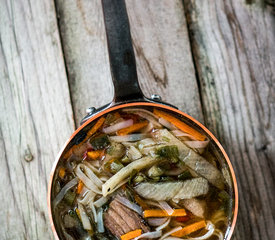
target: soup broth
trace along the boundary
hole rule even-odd
[[[234,202],[232,178],[227,163],[215,143],[209,140],[208,135],[178,116],[157,108],[125,108],[107,114],[94,121],[75,136],[64,153],[54,175],[51,204],[55,226],[60,239],[119,239],[123,240],[138,239],[165,239],[169,240],[188,239],[225,239],[231,224]]]

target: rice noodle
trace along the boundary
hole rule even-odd
[[[177,128],[172,124],[168,121],[162,118],[158,118],[160,119],[158,120],[161,125],[162,123],[162,125],[170,130],[176,130]]]
[[[159,240],[165,239],[168,235],[169,236],[173,233],[178,231],[182,229],[182,227],[180,226],[175,228],[174,228],[163,235]]]
[[[167,218],[169,219],[163,224],[156,228],[157,231],[161,230],[167,227],[170,222],[171,218]]]
[[[152,131],[154,127],[154,126],[150,121],[149,123],[146,127],[141,130],[142,133],[148,133]]]
[[[113,133],[119,130],[130,126],[133,125],[133,120],[131,119],[127,119],[129,120],[123,120],[123,121],[110,126],[102,129],[103,132],[107,134]]]
[[[185,170],[186,172],[186,168],[176,168],[178,169],[174,169],[165,171],[165,175],[172,176],[177,176],[184,172]]]
[[[88,217],[86,213],[82,204],[80,203],[78,203],[78,207],[80,214],[80,219],[82,223],[84,229],[88,230],[92,230],[92,227]]]
[[[100,179],[104,182],[105,182],[110,178],[106,176],[105,176],[101,176]]]
[[[160,201],[156,202],[149,200],[145,200],[146,203],[150,205],[155,206],[167,212],[168,215],[172,215],[172,214],[174,211],[168,203],[164,201]]]
[[[94,171],[97,173],[98,169],[99,168],[101,164],[100,164],[99,160],[94,160],[90,162],[85,162],[89,164],[87,164],[90,168],[92,166]]]
[[[76,167],[75,172],[76,174],[79,179],[83,182],[85,186],[94,192],[100,194],[102,194],[97,187],[93,181],[83,173],[80,167],[81,167],[81,165],[85,166],[87,168],[84,164],[80,164]]]
[[[133,203],[126,198],[121,196],[117,196],[117,200],[122,204],[132,210],[136,212],[140,215],[144,214],[143,213],[142,208],[136,204],[134,203]]]
[[[134,160],[140,159],[142,156],[142,155],[138,149],[134,146],[130,146],[128,150],[127,156],[131,159]]]
[[[138,134],[133,134],[122,136],[113,136],[109,137],[110,140],[116,142],[133,142],[141,140],[149,136],[148,134],[142,133],[141,134],[137,133]]]
[[[103,210],[101,207],[98,211],[97,218],[97,229],[99,233],[103,233],[104,231],[103,216]]]
[[[100,189],[103,183],[97,176],[93,171],[94,168],[95,167],[89,166],[78,164],[82,166],[79,167],[83,167],[84,170],[88,178],[89,177]],[[91,167],[93,168],[91,169],[90,167]]]
[[[152,153],[153,155],[156,149],[156,146],[148,146],[150,147],[145,147],[142,149],[141,150],[142,154],[147,155],[151,154]]]
[[[94,192],[90,191],[88,191],[88,193],[80,200],[77,201],[82,204],[87,205],[90,200],[95,197],[96,194]]]
[[[94,204],[93,200],[94,202],[94,196],[89,202],[88,204],[92,211],[94,219],[94,221],[96,224],[98,220],[97,219],[97,215],[96,210]]]
[[[152,232],[148,232],[144,233],[139,236],[133,239],[136,240],[137,240],[141,238],[149,239],[158,238],[161,236],[162,232],[163,231],[156,231]]]
[[[171,216],[173,214],[174,210],[166,201],[158,201],[159,204],[162,209],[167,212],[168,215]]]
[[[84,164],[88,167],[94,172],[98,174],[100,173],[98,169],[99,168],[97,168],[90,163],[86,161]],[[93,160],[92,162],[94,162]]]
[[[60,202],[64,197],[67,192],[78,183],[78,178],[75,178],[73,179],[66,184],[60,191],[57,195],[55,199],[53,200],[52,205],[53,203],[53,208],[55,208]]]
[[[142,150],[144,148],[153,146],[157,144],[152,138],[148,138],[144,139],[138,142],[138,146],[139,150]]]
[[[159,161],[159,159],[158,158],[144,157],[142,158],[137,160],[130,163],[126,166],[121,169],[116,173],[102,185],[102,192],[103,196],[106,196],[116,190],[118,185],[126,178],[128,178],[131,174],[133,170],[137,170],[138,171],[142,169],[147,168],[152,165]]]
[[[107,197],[102,197],[100,198],[94,202],[94,206],[98,208],[101,207],[106,203],[107,203],[108,199]]]
[[[118,189],[129,181],[129,178],[126,179],[119,184],[114,188],[112,192],[116,191]]]
[[[210,140],[205,140],[207,141],[184,141],[182,142],[188,146],[188,147],[196,149],[198,148],[202,149],[206,147],[208,145],[209,141]]]
[[[177,129],[178,130],[172,130],[171,133],[177,137],[189,137],[191,139],[195,140],[197,139],[193,137],[193,136],[182,131]]]
[[[220,230],[216,229],[215,230],[213,234],[214,235],[218,237],[220,239],[218,240],[223,240],[224,238],[223,234]]]
[[[217,211],[216,211],[211,218],[212,223],[216,225],[217,223],[222,221],[223,222],[226,224],[227,222],[227,217],[225,216],[223,211],[221,210]]]
[[[206,228],[208,231],[207,233],[202,236],[193,238],[188,238],[191,240],[203,240],[207,239],[211,236],[212,236],[215,230],[215,226],[209,221],[208,220]]]
[[[159,128],[162,126],[155,120],[159,118],[156,115],[149,111],[144,109],[134,108],[130,108],[132,109],[124,109],[121,111],[127,112],[131,112],[143,118],[148,120],[150,122],[155,126]]]
[[[87,191],[89,192],[85,195],[83,199],[79,200],[78,199],[78,203],[85,205],[88,205],[91,209],[93,214],[94,220],[96,223],[97,221],[97,216],[93,201],[94,201],[94,199],[96,195],[94,192],[90,191]]]
[[[149,200],[145,200],[146,203],[150,205],[155,206],[159,208],[163,209],[161,205],[157,202],[156,202]]]
[[[82,197],[84,197],[89,191],[89,189],[88,189],[84,186],[82,190],[81,191],[79,196]]]
[[[148,218],[147,220],[148,224],[155,227],[159,226],[163,224],[167,221],[168,218],[164,218],[166,217],[162,218]]]

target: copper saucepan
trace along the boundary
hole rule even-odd
[[[127,107],[142,107],[151,108],[156,107],[162,109],[167,112],[170,112],[200,131],[208,137],[214,149],[227,164],[233,181],[234,204],[231,224],[228,229],[225,239],[230,240],[236,223],[238,208],[238,194],[236,178],[230,161],[226,153],[221,145],[215,137],[207,128],[187,114],[179,110],[175,106],[162,102],[158,95],[153,95],[152,98],[146,98],[143,94],[139,86],[136,69],[135,57],[132,45],[128,17],[124,0],[102,0],[102,4],[108,45],[108,49],[113,83],[114,87],[114,97],[112,102],[98,109],[90,108],[87,116],[85,116],[81,122],[81,126],[75,131],[59,153],[54,163],[50,176],[48,187],[48,196],[47,196],[49,216],[52,230],[56,239],[59,239],[54,222],[51,203],[52,189],[55,173],[59,162],[67,151],[74,145],[79,143],[85,136],[89,129],[98,118],[107,113]]]

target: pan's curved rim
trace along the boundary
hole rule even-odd
[[[69,142],[74,138],[77,133],[90,123],[96,119],[109,112],[119,109],[127,107],[136,106],[146,106],[157,107],[172,111],[182,115],[195,123],[207,133],[215,143],[221,151],[229,167],[233,182],[234,193],[235,201],[234,207],[233,218],[228,235],[227,236],[227,240],[229,240],[233,233],[236,223],[238,211],[238,202],[239,200],[237,183],[235,173],[232,165],[227,154],[222,146],[216,138],[205,126],[195,119],[187,114],[177,109],[173,108],[169,106],[158,103],[142,102],[136,102],[132,103],[127,103],[113,106],[104,110],[93,116],[77,129],[71,136],[67,141],[57,156],[53,165],[49,178],[47,198],[48,212],[49,215],[51,228],[56,239],[59,239],[58,235],[55,228],[53,219],[52,215],[51,202],[51,196],[52,184],[55,170],[60,158]]]

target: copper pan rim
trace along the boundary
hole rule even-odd
[[[157,107],[172,111],[182,115],[192,121],[205,131],[208,134],[218,147],[223,155],[229,167],[233,182],[235,205],[234,203],[233,219],[228,233],[226,239],[229,240],[233,234],[236,223],[238,211],[238,206],[239,198],[238,193],[237,182],[234,170],[228,156],[222,146],[213,134],[202,124],[198,121],[187,114],[179,110],[169,106],[161,104],[148,102],[135,102],[133,103],[127,103],[113,106],[98,113],[93,116],[77,129],[71,136],[67,141],[57,156],[54,162],[49,178],[47,198],[48,213],[49,215],[51,228],[53,232],[55,239],[59,239],[57,232],[55,228],[53,219],[52,215],[51,204],[51,196],[52,184],[55,171],[58,163],[65,149],[68,144],[75,136],[79,131],[96,119],[109,112],[119,109],[127,107],[140,106],[146,106]]]

